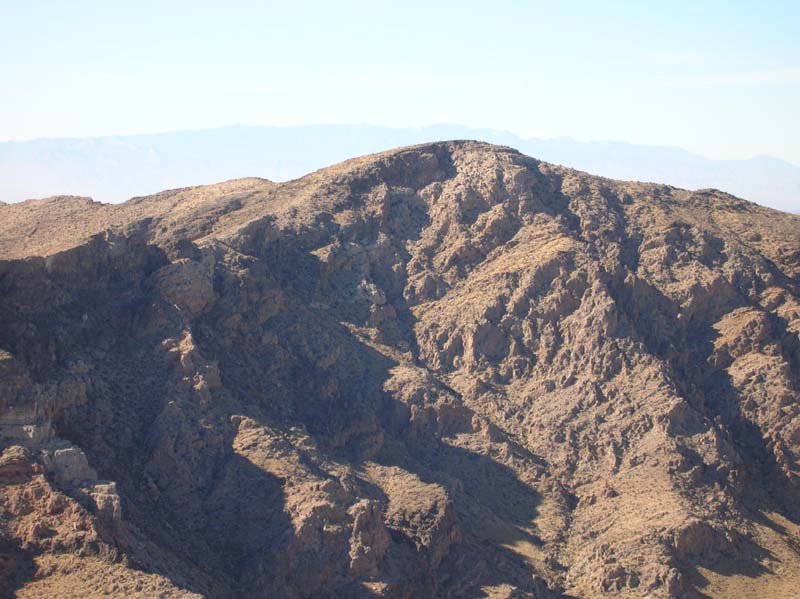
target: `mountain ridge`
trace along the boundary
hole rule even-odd
[[[545,140],[519,137],[508,132],[451,125],[438,125],[415,129],[390,128],[366,125],[324,125],[289,127],[236,126],[145,135],[45,140],[0,143],[0,198],[15,201],[67,192],[115,202],[164,189],[255,175],[277,180],[293,179],[346,158],[418,143],[457,138],[477,139],[518,148],[523,153],[598,175],[624,180],[652,181],[690,189],[713,187],[787,211],[800,212],[800,167],[773,158],[766,162],[757,158],[735,161],[707,159],[684,150],[657,146],[639,146],[622,142],[581,142],[560,138]]]
[[[298,178],[283,182],[277,182],[261,177],[244,177],[225,180],[215,183],[166,189],[150,196],[135,196],[123,202],[102,202],[87,196],[59,195],[43,198],[35,198],[4,205],[31,206],[75,202],[79,202],[103,209],[112,207],[138,203],[142,201],[150,201],[154,198],[183,194],[204,189],[213,190],[232,186],[236,187],[245,186],[251,183],[270,185],[280,185],[313,180],[314,176],[321,172],[335,172],[351,165],[359,165],[367,162],[378,161],[385,157],[416,151],[431,151],[441,147],[471,145],[484,146],[523,155],[522,151],[510,146],[505,146],[469,139],[450,140],[420,143],[348,159],[302,175]],[[690,190],[670,185],[638,181],[628,181],[611,177],[598,176],[578,169],[572,169],[556,164],[534,159],[551,167],[570,170],[583,175],[612,183],[636,183],[646,186],[660,186],[687,193],[713,193],[719,195],[727,195],[734,199],[766,209],[780,211],[733,195],[715,188],[706,188]],[[9,233],[0,227],[0,232]]]

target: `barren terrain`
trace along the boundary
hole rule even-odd
[[[726,194],[604,179],[537,161],[508,148],[473,142],[442,142],[358,158],[280,185],[256,178],[170,191],[115,206],[67,196],[0,206],[0,597],[295,598],[664,598],[795,597],[800,578],[800,219]]]

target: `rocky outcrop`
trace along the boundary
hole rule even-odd
[[[281,185],[255,179],[173,191],[111,207],[70,197],[0,207],[0,486],[0,575],[6,590],[39,597],[68,584],[72,596],[89,595],[112,579],[111,596],[344,597],[727,597],[745,574],[748,592],[763,596],[800,573],[797,545],[800,491],[800,220],[720,193],[605,180],[536,161],[507,148],[450,141],[359,158]]]
[[[391,541],[379,505],[375,502],[366,499],[358,502],[347,511],[353,518],[353,523],[350,541],[350,569],[355,576],[376,575]]]

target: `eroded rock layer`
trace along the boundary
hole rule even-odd
[[[536,161],[509,149],[471,142],[450,142],[403,149],[350,161],[284,184],[249,179],[164,193],[111,206],[69,197],[0,206],[0,592],[24,597],[136,596],[234,598],[369,597],[528,598],[789,596],[800,577],[800,219],[723,194],[607,180]]]

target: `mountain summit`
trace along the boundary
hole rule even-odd
[[[800,167],[766,155],[743,160],[712,160],[676,147],[648,146],[609,141],[581,142],[566,138],[550,139],[524,138],[496,129],[475,129],[458,125],[438,125],[420,128],[395,128],[367,125],[317,125],[286,127],[241,126],[204,130],[176,131],[156,134],[74,139],[45,139],[20,142],[0,142],[0,201],[11,202],[57,194],[86,195],[105,202],[116,202],[165,189],[255,175],[285,181],[355,156],[444,139],[474,139],[514,147],[529,155],[605,177],[662,183],[689,189],[716,188],[769,207],[796,213],[800,212]]]
[[[800,219],[720,193],[609,180],[538,161],[509,148],[464,141],[415,146],[351,160],[284,184],[253,178],[176,190],[111,206],[72,196],[0,205],[0,591],[17,597],[406,598],[790,597],[800,582]]]

